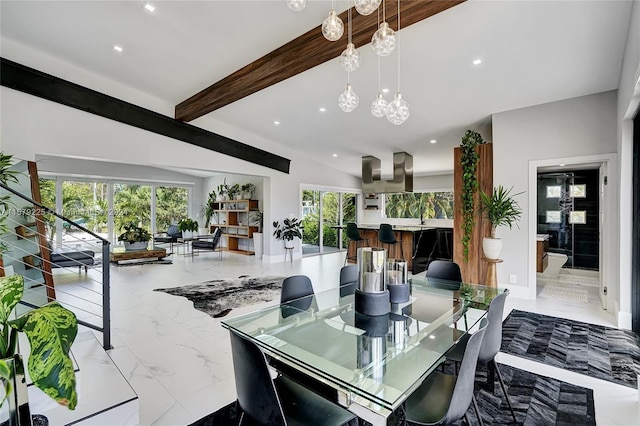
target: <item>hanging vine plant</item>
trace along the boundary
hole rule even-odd
[[[462,182],[462,192],[461,196],[462,206],[462,214],[463,218],[462,222],[463,234],[462,240],[463,250],[463,260],[467,263],[469,256],[469,245],[473,228],[475,224],[475,216],[474,195],[478,189],[479,185],[477,180],[476,169],[479,158],[479,156],[476,150],[476,146],[485,142],[479,133],[471,130],[467,130],[462,138],[460,146],[461,150]]]

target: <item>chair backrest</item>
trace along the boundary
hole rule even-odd
[[[286,425],[282,408],[275,387],[268,370],[266,358],[260,349],[253,343],[230,331],[232,354],[238,402],[245,415],[258,424],[281,425]]]
[[[314,293],[311,281],[306,275],[296,275],[285,278],[282,284],[281,297],[281,303],[285,303],[295,299],[301,298],[307,296],[313,295]]]
[[[380,224],[379,232],[378,233],[378,237],[379,241],[385,243],[390,244],[394,244],[397,242],[393,230],[392,226],[389,224]]]
[[[356,223],[350,222],[346,224],[346,235],[349,240],[356,241],[360,241],[363,239],[362,238],[358,229]]]
[[[357,287],[358,283],[358,265],[348,265],[341,268],[340,273],[340,298],[354,293]]]
[[[181,234],[182,234],[177,225],[173,224],[174,225],[170,225],[167,230],[167,235],[170,237],[178,238],[182,236]]]
[[[493,299],[490,304],[487,315],[488,325],[480,351],[479,360],[484,363],[488,361],[493,360],[499,351],[501,346],[502,336],[502,324],[504,307],[507,295],[510,293],[507,289]]]
[[[214,231],[212,239],[213,249],[215,250],[220,240],[220,239],[222,232],[220,228],[216,228]]]
[[[487,326],[487,321],[484,317],[480,324],[479,330],[471,336],[467,343],[452,395],[450,404],[442,423],[445,424],[450,424],[463,417],[471,404],[474,389],[475,375],[478,359],[480,349]]]
[[[434,260],[428,266],[426,273],[426,278],[432,278],[445,280],[458,282],[462,282],[462,277],[459,265],[454,262],[450,261]]]

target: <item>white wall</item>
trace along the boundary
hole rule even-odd
[[[508,274],[516,274],[519,288],[514,288],[516,294],[534,297],[535,281],[535,231],[529,228],[530,214],[535,220],[535,194],[530,194],[530,163],[548,160],[553,164],[556,158],[558,164],[575,157],[586,158],[598,154],[616,153],[616,126],[615,107],[617,99],[616,92],[612,91],[500,113],[493,115],[494,173],[494,186],[514,187],[514,192],[527,192],[517,199],[524,211],[518,228],[509,229],[499,228],[497,234],[504,242],[503,261],[499,268],[498,282],[507,283]],[[615,172],[609,180],[609,192],[617,198],[617,181]],[[614,274],[610,281],[617,281],[616,265],[608,265],[607,271]],[[618,246],[617,235],[610,235],[613,249]],[[615,234],[616,224],[611,233]]]
[[[619,237],[620,241],[619,252],[619,271],[620,293],[615,300],[619,300],[619,306],[618,325],[631,329],[631,293],[632,245],[632,204],[633,196],[638,194],[638,189],[632,186],[633,129],[632,120],[638,110],[638,105],[640,101],[640,88],[634,87],[640,78],[640,2],[635,1],[632,5],[629,28],[618,89],[617,120],[617,138],[620,188],[619,197]]]

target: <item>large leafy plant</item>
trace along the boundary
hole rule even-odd
[[[151,234],[145,229],[138,226],[135,223],[131,222],[123,226],[124,232],[118,236],[118,241],[126,242],[130,243],[141,242],[148,242],[151,238]],[[197,222],[196,224],[196,230],[197,228]]]
[[[188,218],[186,219],[182,219],[182,220],[178,222],[178,229],[183,232],[188,231],[194,232],[198,231],[198,222],[192,219]]]
[[[5,386],[5,397],[10,392],[11,374],[4,360],[16,354],[17,332],[24,332],[29,339],[31,350],[28,362],[28,371],[34,384],[57,402],[73,410],[77,404],[76,380],[73,366],[69,351],[78,331],[77,320],[74,313],[54,302],[32,310],[11,321],[12,312],[24,295],[24,279],[20,274],[8,277],[0,277],[0,374]]]
[[[479,158],[476,147],[484,142],[481,135],[477,132],[471,130],[467,130],[461,141],[462,189],[461,197],[462,221],[462,226],[463,234],[462,238],[463,252],[463,260],[467,263],[469,255],[469,245],[473,228],[475,224],[475,206],[474,197],[479,185],[477,180],[476,169]]]
[[[275,229],[273,235],[279,240],[284,240],[291,241],[295,238],[302,238],[302,223],[299,219],[295,218],[285,218],[282,225],[277,221],[272,222]]]
[[[507,226],[511,229],[514,222],[516,225],[522,214],[522,210],[517,202],[513,197],[522,194],[522,192],[511,195],[513,187],[507,190],[501,185],[497,186],[490,195],[480,190],[481,210],[491,224],[491,238],[495,238],[495,231],[498,226]]]
[[[6,155],[2,152],[0,152],[0,183],[7,185],[11,182],[17,183],[18,179],[17,176],[18,172],[14,170],[11,170],[12,164],[12,155]],[[6,234],[8,230],[5,222],[9,213],[9,208],[12,204],[10,199],[10,195],[0,196],[0,235]],[[6,245],[4,241],[0,241],[0,250],[6,249]]]

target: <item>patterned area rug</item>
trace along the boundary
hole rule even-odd
[[[215,318],[224,317],[234,308],[271,301],[279,298],[284,277],[255,277],[241,276],[236,279],[214,280],[192,285],[154,290],[165,292],[172,295],[185,297],[193,302],[195,308],[204,312]]]
[[[513,310],[503,322],[503,335],[501,351],[510,354],[611,382],[634,388],[637,386],[637,376],[640,372],[640,342],[633,332],[538,314]]]
[[[534,425],[595,425],[595,410],[592,390],[500,364],[500,370],[504,377],[515,412],[519,424]],[[513,419],[496,378],[493,393],[486,384],[486,371],[479,367],[476,379],[476,397],[480,412],[485,425],[494,425],[513,424]],[[235,401],[219,410],[195,422],[190,426],[205,426],[237,424],[241,412]],[[478,424],[474,411],[471,406],[467,413],[472,424]],[[404,425],[403,417],[400,413],[393,424]],[[360,418],[359,424],[364,426],[370,424]],[[456,425],[465,424],[461,419]]]
[[[589,299],[588,290],[584,288],[557,285],[547,284],[543,288],[538,295],[540,297],[565,300],[574,302],[589,303]]]

